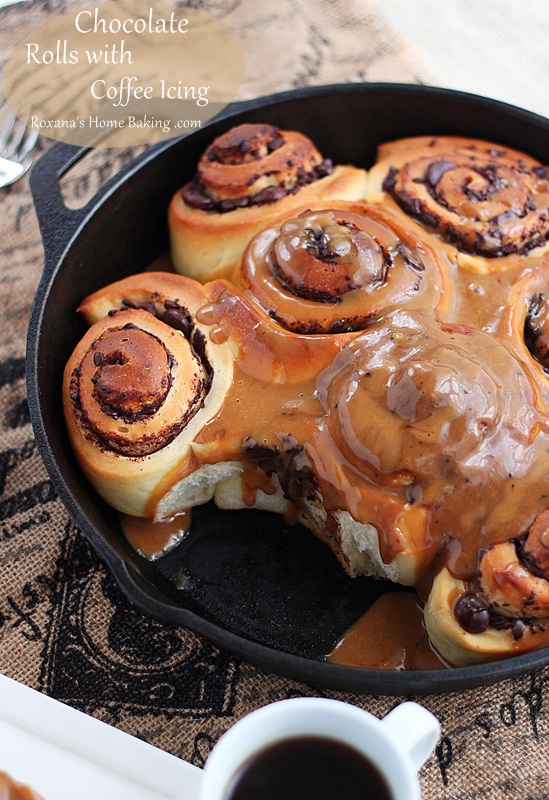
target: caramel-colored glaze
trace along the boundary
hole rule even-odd
[[[477,572],[479,550],[526,532],[537,515],[549,508],[549,414],[539,384],[547,379],[524,345],[520,349],[509,340],[522,340],[524,317],[510,319],[506,304],[515,284],[528,278],[529,267],[526,261],[496,275],[475,275],[459,269],[442,247],[439,266],[420,272],[426,290],[407,297],[404,308],[391,306],[363,331],[308,336],[296,334],[273,321],[256,303],[248,290],[218,280],[205,286],[210,302],[196,315],[230,344],[236,363],[233,383],[217,416],[208,422],[195,440],[196,465],[243,458],[243,443],[252,442],[277,451],[299,448],[316,478],[328,514],[344,508],[359,522],[374,524],[379,533],[381,555],[386,563],[407,549],[418,562],[421,581],[434,564],[447,563],[453,573],[467,580]],[[425,304],[425,296],[437,297],[443,273],[453,299],[440,306]],[[160,493],[189,473],[189,464],[180,464],[158,487]],[[409,238],[417,243],[417,226],[411,221]],[[401,221],[398,234],[406,241],[407,231]],[[542,278],[538,278],[534,288],[539,294]],[[430,281],[437,287],[434,293],[427,288]]]
[[[16,781],[6,772],[0,771],[0,796],[1,800],[43,800],[42,796],[29,787]]]
[[[120,514],[120,520],[124,535],[134,550],[147,559],[154,561],[173,549],[181,540],[189,530],[191,522],[191,511],[186,509],[173,517],[165,520],[157,521],[125,514]]]
[[[412,592],[397,592],[383,593],[362,616],[345,632],[327,657],[329,663],[365,668],[391,670],[423,670],[444,669],[449,667],[431,647],[423,622],[423,615],[418,596]]]
[[[256,502],[258,490],[268,495],[273,495],[276,491],[276,487],[273,485],[268,476],[258,465],[250,464],[243,471],[241,475],[241,489],[243,500],[246,506],[253,507]]]
[[[384,210],[358,203],[342,203],[337,209],[303,212],[297,217],[262,232],[250,243],[240,266],[233,276],[233,281],[240,286],[274,319],[287,329],[306,334],[360,330],[373,323],[390,308],[405,307],[411,302],[444,310],[450,297],[448,270],[421,238],[417,236],[396,217]]]
[[[376,527],[382,562],[405,572],[424,598],[428,595],[434,575],[446,566],[455,579],[475,582],[482,553],[525,534],[549,509],[549,393],[544,340],[537,349],[526,338],[536,336],[533,311],[543,336],[545,315],[538,309],[549,297],[549,261],[547,255],[508,258],[504,267],[483,272],[465,268],[451,245],[441,243],[389,203],[386,209],[368,209],[356,204],[332,212],[323,210],[260,233],[249,247],[235,285],[221,279],[204,285],[204,303],[193,314],[196,321],[208,328],[208,342],[231,352],[231,380],[220,404],[152,488],[146,511],[152,517],[162,498],[187,477],[204,466],[237,461],[243,505],[254,505],[259,489],[268,495],[276,490],[270,476],[276,474],[284,495],[296,513],[308,514],[308,501],[320,499],[326,519],[317,535],[329,544],[343,563],[337,515],[345,511],[353,521]],[[421,615],[408,596],[397,609],[398,593],[371,607],[365,624],[369,641],[380,620],[407,615],[408,621],[392,638],[384,633],[365,658],[398,670],[429,662],[429,647],[418,634],[399,649],[398,638],[421,628]],[[310,254],[322,262],[316,285]],[[368,309],[356,325],[359,307]],[[212,392],[220,376],[213,371]],[[305,318],[305,330],[293,324]]]

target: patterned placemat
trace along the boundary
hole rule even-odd
[[[136,610],[120,591],[106,568],[70,520],[49,479],[34,442],[25,393],[24,361],[26,330],[33,296],[41,274],[43,254],[27,178],[0,192],[0,283],[4,316],[0,344],[0,668],[3,673],[201,766],[218,737],[239,717],[272,701],[292,696],[315,695],[339,697],[382,716],[402,699],[327,692],[266,673],[217,649],[186,630],[157,622]],[[240,98],[309,84],[371,80],[426,82],[431,78],[419,60],[389,31],[373,1],[281,0],[275,4],[241,0],[197,2],[187,5],[203,7],[223,17],[243,42],[248,63]],[[548,669],[484,689],[418,699],[441,719],[443,733],[435,753],[421,772],[425,800],[501,800],[546,800],[549,794]],[[0,10],[0,56],[3,64],[13,45],[35,27],[79,4],[58,0],[31,0]],[[133,155],[130,150],[96,152],[65,184],[67,203],[77,205]]]

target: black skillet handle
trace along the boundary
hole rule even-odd
[[[45,272],[51,271],[82,222],[86,215],[86,208],[70,209],[65,205],[60,188],[60,178],[76,163],[89,152],[89,148],[57,142],[48,149],[32,168],[30,176],[30,184],[45,251]]]

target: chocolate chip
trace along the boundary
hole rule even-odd
[[[317,165],[314,171],[317,177],[324,177],[333,173],[334,168],[333,163],[331,159],[325,159],[321,164]]]
[[[190,314],[186,308],[180,307],[169,307],[171,308],[166,308],[161,317],[162,322],[177,330],[181,331],[186,338],[188,338],[193,326],[192,320]]]
[[[97,351],[94,354],[93,358],[94,364],[95,366],[99,366],[102,364],[103,360],[103,354]]]
[[[506,156],[506,151],[504,150],[499,149],[495,148],[491,148],[489,151],[489,154],[494,157],[502,157]]]
[[[282,136],[277,136],[269,142],[267,146],[269,151],[271,152],[279,148],[284,144],[284,140]]]
[[[470,633],[482,633],[486,631],[490,624],[490,612],[487,604],[475,595],[471,594],[463,594],[458,601],[455,607],[455,615],[459,623],[463,629]]]
[[[433,187],[437,185],[443,174],[449,170],[457,168],[455,164],[451,162],[443,160],[439,160],[430,164],[426,172],[425,177],[426,181]]]
[[[184,189],[182,193],[182,196],[186,204],[194,208],[197,208],[203,210],[212,210],[215,208],[215,204],[213,200],[207,196],[200,185],[196,183],[194,183]]]
[[[246,207],[250,202],[249,198],[245,197],[237,198],[226,199],[219,201],[217,205],[216,210],[222,213],[234,210],[234,209],[239,208]]]
[[[398,173],[398,169],[393,166],[391,166],[388,173],[383,180],[382,185],[383,191],[390,193],[394,188],[396,181],[396,176]]]
[[[152,316],[157,317],[156,309],[153,303],[146,303],[139,307],[139,308],[146,311],[152,315]]]
[[[526,623],[521,619],[516,619],[512,627],[512,632],[514,640],[520,639],[526,629]]]
[[[534,167],[533,170],[534,174],[539,177],[546,180],[549,180],[549,166],[541,166],[537,167]]]
[[[251,199],[251,204],[256,205],[265,203],[274,202],[286,196],[287,192],[285,188],[281,186],[270,186],[260,192]]]

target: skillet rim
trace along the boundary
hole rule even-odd
[[[522,121],[544,128],[549,140],[549,120],[534,113],[490,98],[438,87],[393,83],[330,84],[275,93],[231,105],[195,133],[153,145],[110,179],[82,209],[70,211],[62,202],[58,185],[44,186],[44,181],[58,180],[88,150],[58,143],[52,146],[32,168],[30,182],[45,248],[45,265],[33,304],[28,328],[26,362],[27,388],[31,420],[38,448],[54,486],[73,520],[106,563],[124,593],[144,612],[160,620],[180,625],[203,637],[213,644],[267,671],[317,687],[361,693],[401,696],[424,695],[475,688],[537,669],[549,663],[549,647],[486,664],[443,670],[398,672],[341,666],[290,654],[244,638],[221,627],[172,601],[138,572],[133,564],[116,551],[90,521],[68,486],[53,452],[43,419],[40,389],[38,354],[45,306],[58,273],[75,242],[91,219],[107,201],[151,161],[181,142],[220,123],[230,123],[232,119],[246,113],[289,101],[326,96],[330,94],[351,95],[355,93],[392,94],[450,100],[487,112],[494,110],[514,118],[518,125]],[[54,234],[64,223],[64,236],[60,241]]]

